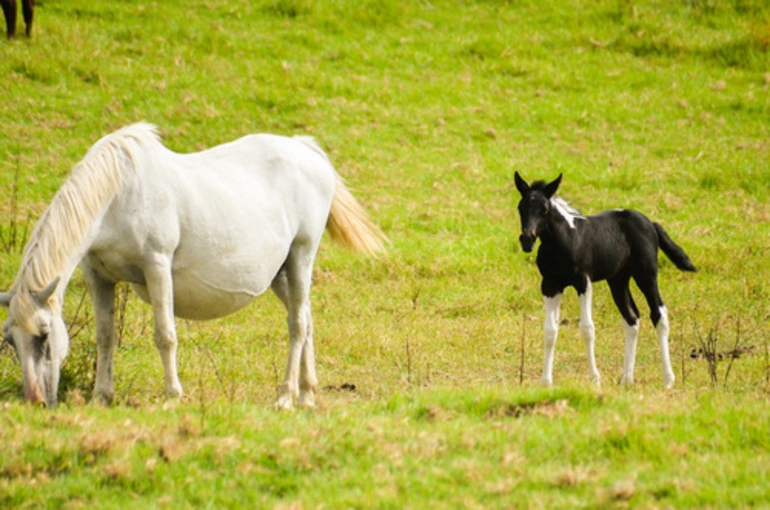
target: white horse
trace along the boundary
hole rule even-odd
[[[226,316],[244,307],[270,287],[287,308],[290,345],[287,367],[276,406],[290,409],[296,396],[299,405],[314,406],[317,389],[309,295],[314,260],[325,227],[333,240],[352,250],[372,253],[382,249],[386,238],[347,189],[322,150],[312,138],[253,135],[197,153],[176,154],[163,146],[153,125],[138,122],[99,140],[74,169],[35,227],[23,254],[22,264],[10,292],[0,294],[0,304],[10,309],[3,338],[14,346],[22,368],[24,399],[56,406],[60,366],[69,349],[69,337],[61,315],[64,292],[78,263],[82,269],[93,301],[98,352],[94,400],[109,403],[113,397],[113,357],[115,348],[114,303],[116,282],[128,281],[141,299],[152,305],[155,322],[155,340],[165,371],[165,390],[171,398],[183,394],[176,367],[177,338],[173,316],[202,320]]]

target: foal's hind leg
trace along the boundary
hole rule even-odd
[[[663,384],[666,389],[672,388],[675,378],[670,359],[669,348],[669,325],[667,309],[663,303],[659,291],[657,281],[657,272],[651,273],[634,278],[640,289],[646,297],[650,310],[652,322],[656,329],[661,351],[662,377]]]
[[[623,373],[621,380],[621,384],[632,384],[634,381],[634,373],[636,349],[639,327],[639,311],[629,291],[629,284],[630,278],[628,275],[608,280],[613,299],[624,320],[625,334],[625,351]]]
[[[282,409],[291,409],[293,405],[293,397],[298,397],[299,406],[314,407],[318,384],[315,368],[315,360],[313,342],[313,327],[309,296],[313,258],[301,246],[294,246],[283,268],[272,283],[272,289],[286,307],[290,342],[289,356],[284,380],[280,387],[276,407]]]

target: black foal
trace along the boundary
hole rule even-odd
[[[541,181],[528,185],[517,172],[515,176],[516,186],[522,198],[518,205],[522,230],[520,242],[524,252],[531,252],[537,237],[541,242],[537,255],[537,265],[542,277],[541,289],[545,299],[546,316],[544,330],[545,358],[542,381],[546,385],[552,385],[552,376],[554,349],[558,331],[561,298],[565,287],[575,287],[580,299],[580,331],[588,352],[589,374],[598,386],[600,379],[594,353],[595,334],[591,311],[592,282],[607,280],[615,303],[624,319],[626,342],[622,383],[633,383],[633,375],[640,314],[628,287],[632,277],[647,300],[660,343],[664,386],[669,389],[675,382],[668,349],[669,321],[658,288],[658,247],[662,250],[681,271],[697,271],[684,250],[672,241],[663,228],[637,211],[620,209],[603,212],[589,217],[583,216],[555,195],[563,176],[547,184]]]

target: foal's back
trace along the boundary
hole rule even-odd
[[[624,209],[615,209],[602,212],[586,218],[578,228],[582,230],[581,240],[584,250],[578,262],[591,276],[592,281],[601,281],[623,272],[633,274],[635,270],[642,268],[649,270],[649,264],[657,262],[658,238],[653,222],[639,211]]]

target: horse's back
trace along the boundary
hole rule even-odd
[[[100,233],[90,254],[93,264],[112,280],[132,279],[141,297],[145,282],[136,277],[137,271],[159,256],[170,258],[174,277],[175,311],[179,316],[198,319],[224,316],[244,306],[269,287],[295,242],[320,243],[334,192],[335,174],[325,157],[300,141],[274,135],[251,135],[197,153],[179,154],[157,146],[141,158],[134,176],[124,179],[125,187],[105,216]]]

